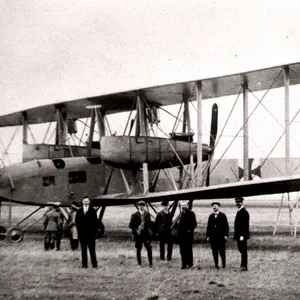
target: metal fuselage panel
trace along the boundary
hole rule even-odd
[[[23,162],[25,162],[40,159],[47,159],[73,157],[82,157],[87,155],[87,146],[79,146],[59,145],[37,144],[23,144]],[[97,149],[92,149],[91,156],[99,156],[101,150]]]
[[[76,157],[72,158],[64,158],[56,160],[43,159],[14,165],[0,170],[1,175],[0,180],[0,196],[4,197],[13,201],[26,204],[27,203],[39,205],[47,204],[49,202],[59,202],[63,205],[70,205],[72,201],[80,201],[85,194],[92,197],[102,194],[105,184],[105,165],[101,163],[94,164],[89,162],[85,157]]]

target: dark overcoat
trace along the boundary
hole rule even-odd
[[[245,207],[242,207],[237,213],[235,218],[234,225],[234,239],[238,241],[242,235],[245,238],[243,239],[248,239],[250,238],[249,227],[249,221],[250,217],[248,212]]]
[[[180,217],[178,225],[178,238],[179,242],[185,240],[189,241],[189,240],[193,241],[194,233],[194,231],[197,225],[196,217],[194,212],[189,210],[185,210],[187,211],[182,211]]]
[[[224,240],[225,235],[227,238],[229,235],[229,227],[227,218],[225,214],[221,212],[219,212],[216,217],[214,213],[212,213],[209,217],[207,225],[206,236],[208,238],[211,240]]]
[[[138,228],[141,224],[141,214],[139,210],[131,215],[129,226],[130,230],[131,229],[135,239],[138,234]],[[145,238],[149,238],[149,240],[152,236],[153,231],[153,227],[150,214],[148,213],[150,212],[145,211],[144,214],[144,219],[145,223],[144,225],[144,229],[142,233],[143,234]]]
[[[172,224],[172,217],[170,213],[168,213],[166,214],[164,210],[162,210],[158,212],[155,220],[155,228],[156,232],[160,234],[163,233],[170,233]]]
[[[83,208],[78,209],[76,215],[76,225],[78,233],[78,238],[81,239],[95,239],[96,237],[97,232],[98,228],[98,221],[96,212],[94,208],[90,206],[88,210],[85,215],[83,209]]]

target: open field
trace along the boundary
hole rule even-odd
[[[63,238],[61,251],[43,252],[43,235],[39,233],[41,229],[41,222],[37,223],[20,244],[11,244],[0,240],[0,299],[186,299],[300,299],[300,238],[290,237],[288,227],[281,226],[281,234],[275,237],[271,236],[272,227],[276,219],[277,206],[271,205],[259,207],[246,203],[251,217],[251,225],[252,237],[249,243],[249,272],[238,272],[240,257],[234,241],[230,239],[228,243],[227,258],[227,270],[215,270],[209,245],[203,242],[208,214],[212,211],[210,205],[195,205],[194,209],[196,213],[199,225],[196,230],[196,243],[194,247],[194,256],[195,268],[191,270],[180,270],[180,258],[178,244],[174,248],[174,256],[172,262],[161,262],[157,260],[158,254],[158,248],[157,243],[153,242],[154,264],[152,269],[147,268],[146,257],[146,251],[143,251],[143,266],[138,268],[135,258],[135,251],[128,227],[130,214],[135,211],[135,207],[120,207],[108,208],[104,220],[107,230],[104,238],[98,240],[96,248],[100,267],[96,270],[80,268],[80,251],[71,252],[67,238]],[[231,228],[236,211],[235,206],[231,203],[222,206],[222,210],[227,214]],[[34,209],[17,206],[13,211],[14,224],[23,214],[30,212]],[[282,223],[288,223],[288,215],[286,207],[282,216]],[[2,222],[6,217],[6,208],[2,208]]]

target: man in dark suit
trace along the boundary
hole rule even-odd
[[[130,220],[129,227],[132,231],[135,243],[137,260],[139,266],[141,264],[141,251],[143,244],[147,250],[148,255],[149,267],[152,267],[152,248],[151,244],[152,234],[152,224],[150,214],[145,209],[146,204],[144,201],[140,201],[137,203],[138,211],[132,214]]]
[[[229,227],[226,215],[219,210],[220,204],[219,202],[213,202],[212,205],[213,209],[213,213],[209,216],[207,226],[206,237],[207,241],[209,241],[211,245],[212,252],[215,265],[216,268],[219,269],[218,260],[219,253],[221,258],[222,263],[222,267],[225,268],[226,266],[226,255],[225,242],[227,241],[229,234]]]
[[[197,225],[196,216],[195,218],[195,213],[188,208],[188,204],[185,200],[180,202],[181,209],[181,213],[179,218],[178,229],[178,239],[180,250],[182,264],[181,269],[185,269],[193,267],[193,250],[194,230]]]
[[[160,204],[164,207],[163,208],[162,210],[158,212],[155,221],[155,229],[158,234],[160,251],[160,260],[165,260],[165,244],[167,244],[167,260],[169,261],[172,259],[173,241],[171,233],[172,219],[172,217],[168,209],[168,201],[164,201]]]
[[[93,268],[97,268],[98,265],[96,256],[95,245],[96,235],[98,227],[98,222],[96,212],[92,206],[90,205],[90,201],[89,197],[85,196],[82,201],[83,206],[79,209],[77,211],[75,220],[78,233],[78,237],[80,242],[81,247],[82,259],[82,268],[87,268],[88,264],[87,257],[87,248],[89,248],[90,257]]]
[[[248,269],[248,262],[247,245],[247,241],[250,237],[249,230],[249,221],[250,217],[248,212],[245,208],[243,204],[243,197],[236,197],[235,200],[238,211],[235,218],[234,227],[234,238],[237,242],[238,249],[241,254],[241,263],[240,270],[243,271],[247,271]]]

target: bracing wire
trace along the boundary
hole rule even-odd
[[[213,169],[211,170],[210,175],[213,171],[217,166],[228,150],[231,146],[232,144],[243,128],[244,126],[248,121],[253,114],[261,103],[269,91],[278,79],[282,71],[282,69],[278,74],[276,78],[274,80],[269,88],[264,94],[263,96],[254,108],[245,121],[236,134],[233,139],[223,153],[218,161],[215,165]]]

